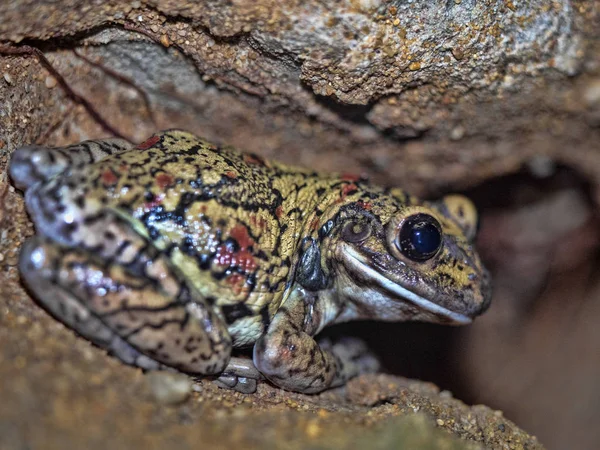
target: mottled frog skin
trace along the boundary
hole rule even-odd
[[[80,334],[127,363],[146,369],[174,369],[195,375],[212,376],[222,385],[250,393],[262,377],[285,389],[314,394],[362,373],[377,370],[377,361],[357,339],[317,342],[313,337],[327,325],[355,319],[394,321],[414,320],[465,325],[487,308],[490,298],[490,279],[473,246],[477,217],[470,201],[454,194],[436,202],[422,202],[400,190],[377,187],[358,177],[320,173],[264,160],[258,156],[216,146],[189,133],[175,130],[159,133],[136,147],[120,139],[89,141],[63,148],[28,146],[18,149],[11,160],[10,174],[16,186],[25,191],[26,206],[38,232],[22,248],[19,268],[26,284],[44,308]],[[253,346],[253,360],[231,356],[232,349]]]

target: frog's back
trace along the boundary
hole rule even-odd
[[[320,178],[313,172],[272,163],[252,154],[242,153],[230,148],[219,148],[186,132],[169,131],[155,135],[135,148],[108,157],[80,171],[64,174],[42,188],[49,192],[59,191],[65,214],[71,214],[77,222],[89,222],[104,210],[113,210],[130,222],[137,231],[151,240],[156,247],[168,253],[171,260],[206,298],[221,310],[235,342],[241,345],[252,342],[263,330],[263,324],[278,310],[290,280],[294,254],[306,214],[318,200],[314,189],[306,189],[308,178]]]
[[[180,131],[168,131],[156,135],[131,150],[108,157],[85,170],[83,184],[99,190],[92,195],[99,198],[107,194],[110,203],[127,208],[134,214],[152,202],[151,193],[157,198],[161,196],[171,204],[177,199],[189,203],[192,196],[197,201],[216,199],[226,208],[253,211],[264,209],[275,211],[283,202],[285,182],[278,185],[277,179],[284,177],[291,179],[290,190],[295,189],[291,175],[305,171],[267,162],[255,154],[243,153],[228,147],[221,148],[186,132]]]

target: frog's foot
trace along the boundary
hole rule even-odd
[[[251,360],[247,358],[232,357],[227,367],[219,376],[214,383],[221,387],[235,390],[239,392],[247,394],[254,393],[257,387],[257,382],[260,380],[264,380],[264,378],[256,368]]]
[[[257,367],[264,376],[275,384],[285,389],[306,393],[317,393],[329,388],[343,385],[350,379],[361,374],[376,372],[380,366],[379,362],[375,356],[367,350],[366,345],[357,339],[345,339],[332,345],[326,340],[321,346],[310,336],[303,332],[291,332],[287,331],[269,333],[262,337],[255,346],[254,361]]]
[[[307,313],[307,303],[303,297],[292,294],[286,303],[276,314],[266,332],[256,343],[254,347],[253,360],[256,367],[268,380],[285,389],[306,393],[316,393],[331,387],[339,386],[359,374],[376,371],[379,367],[378,361],[368,350],[364,343],[356,339],[345,338],[333,344],[326,340],[320,345],[305,329],[306,325],[311,323],[311,317]],[[316,308],[308,308],[309,313]]]
[[[226,366],[230,355],[231,341],[224,325],[201,296],[186,285],[182,278],[169,271],[169,265],[160,252],[144,260],[142,267],[130,270],[117,263],[118,256],[106,259],[81,249],[68,249],[35,236],[25,244],[21,252],[20,271],[27,284],[46,309],[59,319],[99,346],[105,348],[125,362],[147,369],[170,367],[186,372],[208,375],[220,373]]]
[[[322,349],[326,349],[330,351],[335,355],[339,365],[340,378],[345,381],[358,375],[378,372],[381,368],[381,363],[375,354],[371,351],[363,340],[351,337],[344,337],[333,342],[329,339],[320,339],[319,344]]]
[[[9,169],[10,176],[18,189],[25,190],[39,182],[48,180],[58,174],[72,168],[80,168],[88,164],[96,162],[110,155],[132,148],[130,143],[122,139],[105,139],[107,140],[87,141],[67,147],[51,148],[35,145],[28,145],[15,150],[11,158]]]

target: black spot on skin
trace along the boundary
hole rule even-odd
[[[157,228],[152,226],[148,226],[147,228],[149,235],[150,239],[154,241],[160,238],[160,232]]]
[[[327,287],[328,281],[321,265],[321,254],[320,249],[314,240],[311,239],[309,245],[303,253],[299,262],[296,274],[296,280],[305,288],[311,291],[316,291],[321,290]]]
[[[72,233],[76,231],[78,227],[78,223],[74,222],[72,223],[64,224],[61,230],[61,234],[66,237],[70,237]]]
[[[77,196],[74,200],[74,202],[79,209],[83,209],[85,204],[85,198],[82,196]]]
[[[221,307],[225,320],[228,325],[242,318],[254,315],[254,313],[246,304],[242,303],[238,303],[230,305],[225,305]]]
[[[50,163],[50,164],[54,164],[56,161],[56,155],[51,151],[50,151],[46,154],[48,154],[48,159]]]
[[[238,241],[231,237],[228,237],[225,241],[224,243],[228,250],[233,251],[231,252],[236,252],[240,250],[240,246],[238,242]],[[253,247],[251,246],[248,248],[250,249]]]
[[[268,308],[268,304],[267,304],[263,306],[259,312],[259,313],[261,317],[261,322],[263,326],[263,328],[265,331],[268,327],[270,323],[270,317]]]

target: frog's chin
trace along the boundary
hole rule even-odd
[[[472,318],[460,313],[445,308],[417,294],[389,279],[366,263],[358,252],[348,245],[343,245],[343,258],[346,266],[355,273],[359,273],[370,280],[381,288],[389,293],[406,300],[423,310],[444,318],[453,324],[462,325],[472,323]]]

